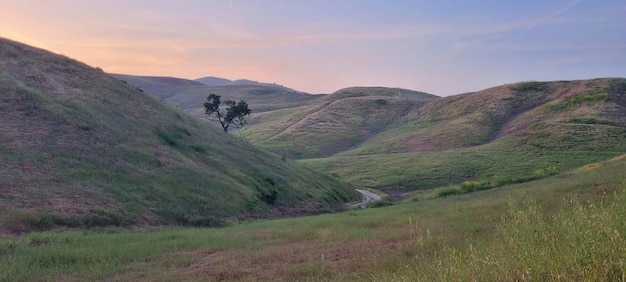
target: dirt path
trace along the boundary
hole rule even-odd
[[[346,207],[349,209],[358,207],[363,208],[365,208],[367,204],[371,202],[380,201],[381,197],[374,193],[370,192],[366,190],[359,189],[355,189],[363,195],[363,197],[362,201],[358,203],[348,204]]]

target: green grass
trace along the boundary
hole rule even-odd
[[[0,240],[0,281],[91,280],[256,280],[289,281],[299,280],[368,281],[513,280],[536,279],[541,281],[568,280],[615,281],[623,278],[626,272],[624,266],[626,242],[625,210],[626,204],[626,158],[622,156],[533,182],[507,186],[480,192],[374,209],[354,210],[342,213],[289,219],[252,221],[224,228],[177,228],[131,231],[120,229],[34,233]]]
[[[528,146],[518,146],[516,151],[508,148],[510,143],[503,142],[481,147],[461,150],[452,150],[437,152],[420,152],[404,154],[361,155],[355,156],[336,156],[331,158],[304,160],[302,162],[318,169],[330,172],[342,179],[363,187],[387,187],[394,186],[403,188],[407,191],[416,190],[426,190],[444,186],[460,184],[468,180],[488,182],[495,186],[505,184],[532,180],[537,178],[536,171],[552,169],[563,171],[591,163],[611,158],[623,154],[626,148],[619,148],[615,151],[605,150],[559,150],[539,149]]]
[[[445,249],[436,261],[438,277],[431,278],[446,280],[529,280],[552,281],[570,280],[599,281],[622,281],[626,276],[626,258],[622,251],[626,244],[626,226],[623,215],[626,211],[626,195],[623,191],[618,194],[608,195],[598,202],[591,202],[572,199],[566,199],[559,210],[553,213],[546,213],[543,208],[531,200],[519,205],[513,205],[498,224],[495,236],[500,240],[496,241],[478,242],[460,250],[451,248]]]

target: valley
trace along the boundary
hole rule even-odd
[[[249,125],[237,133],[252,144],[334,175],[340,179],[358,186],[390,191],[408,197],[418,190],[430,190],[443,187],[448,190],[467,181],[476,182],[487,188],[527,181],[576,168],[586,164],[609,159],[626,153],[626,102],[626,80],[621,78],[604,78],[577,81],[523,82],[499,86],[476,92],[444,97],[409,90],[377,87],[356,87],[343,89],[329,95],[312,95],[300,105],[295,106],[277,93],[264,102],[257,102],[260,96],[258,90],[237,92],[231,96],[224,89],[219,91],[228,98],[249,100],[253,112]],[[215,89],[204,87],[202,91],[188,92],[169,102],[192,114],[201,113],[201,98]],[[273,101],[278,109],[269,110],[263,106]],[[187,103],[192,96],[198,102],[190,108]]]
[[[479,91],[443,97],[407,89],[380,87],[348,87],[329,94],[309,94],[276,84],[209,77],[194,80],[172,77],[111,74],[59,54],[0,38],[0,281],[379,281],[556,280],[617,281],[624,278],[626,236],[626,78],[602,78],[566,81],[529,81],[501,85]],[[227,133],[205,119],[203,104],[209,94],[247,102],[252,110],[247,127]]]

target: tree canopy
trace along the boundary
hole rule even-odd
[[[228,132],[229,127],[232,125],[237,128],[239,128],[246,124],[245,116],[249,115],[251,111],[248,107],[248,105],[245,101],[241,100],[237,102],[233,100],[226,100],[222,102],[228,107],[224,110],[220,109],[221,100],[221,96],[214,94],[210,94],[207,98],[207,102],[204,102],[205,112],[209,117],[209,119],[219,122],[225,132]]]

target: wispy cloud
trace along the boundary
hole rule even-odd
[[[397,86],[446,94],[532,77],[539,75],[536,65],[552,61],[551,68],[542,68],[543,72],[559,75],[566,71],[582,73],[578,76],[596,76],[587,66],[597,57],[596,69],[607,68],[615,76],[624,76],[626,42],[623,38],[626,22],[623,16],[626,6],[617,0],[490,1],[489,5],[454,1],[407,1],[400,5],[390,5],[375,1],[345,0],[341,1],[323,0],[295,2],[287,0],[245,1],[153,1],[149,0],[121,1],[73,0],[41,1],[5,0],[0,11],[0,35],[67,55],[114,72],[151,75],[167,75],[191,78],[209,75],[274,81],[307,91],[320,93],[356,84],[375,84]],[[571,67],[584,58],[579,67]]]
[[[517,39],[522,36],[529,31],[540,25],[552,22],[558,17],[575,6],[582,2],[584,0],[575,0],[571,1],[561,9],[545,14],[533,19],[531,19],[529,23],[524,26],[520,31],[513,36],[502,42],[502,43],[506,43],[511,42]]]

